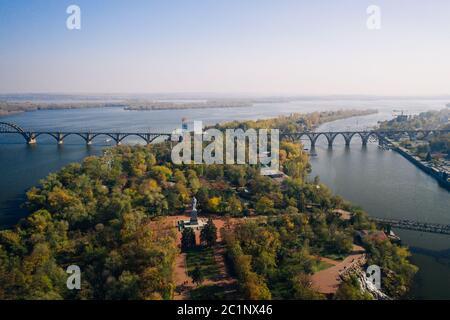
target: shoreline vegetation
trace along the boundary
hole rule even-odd
[[[16,102],[0,101],[0,117],[8,116],[25,112],[33,112],[43,110],[60,110],[79,109],[102,108],[112,107],[121,108],[128,111],[144,111],[167,110],[205,109],[210,108],[236,108],[251,107],[256,103],[276,103],[277,99],[241,100],[236,100],[224,99],[222,100],[211,100],[192,102],[179,102],[157,101],[133,100],[110,102],[34,102],[26,101],[22,102],[14,101]],[[369,109],[365,110],[340,110],[333,113],[333,118],[321,118],[324,122],[342,119],[351,116],[360,116],[372,114],[378,112],[376,109]]]
[[[59,110],[99,108],[115,107],[130,111],[173,110],[217,108],[234,108],[251,107],[258,103],[285,103],[308,100],[314,101],[335,99],[340,97],[329,96],[319,97],[310,96],[300,97],[293,96],[291,97],[274,96],[262,97],[229,98],[219,97],[212,98],[207,95],[172,95],[168,94],[152,95],[79,95],[57,94],[13,94],[9,95],[0,95],[0,117],[8,116],[25,112],[32,112],[42,110]],[[343,96],[342,99],[348,99],[363,98],[357,96]]]
[[[218,100],[209,100],[207,101],[183,103],[166,102],[156,101],[129,101],[124,109],[130,111],[141,111],[164,110],[172,110],[195,109],[218,108],[233,108],[252,107],[253,103],[250,101],[219,100]]]
[[[171,96],[167,96],[161,95],[159,99],[135,98],[131,98],[127,96],[95,96],[37,95],[11,96],[5,95],[2,100],[0,95],[0,117],[26,112],[30,112],[42,110],[56,110],[75,109],[115,107],[130,111],[172,110],[189,109],[224,108],[229,108],[250,107],[257,103],[289,102],[293,99],[285,98],[270,97],[264,98],[250,98],[246,99],[236,98],[219,98],[215,99],[185,98],[176,99]]]
[[[0,117],[5,116],[13,115],[25,112],[31,112],[43,110],[58,110],[81,109],[97,108],[114,107],[124,107],[123,103],[93,102],[27,102],[12,102],[0,101]]]
[[[179,289],[175,279],[189,271],[195,287],[186,297],[199,299],[228,298],[229,291],[210,279],[221,278],[226,271],[226,282],[233,288],[231,297],[239,299],[374,299],[378,296],[365,289],[363,265],[355,264],[351,255],[357,247],[366,258],[361,263],[379,265],[382,271],[383,292],[393,299],[406,295],[417,268],[408,261],[409,249],[390,241],[382,229],[368,217],[367,213],[336,195],[316,177],[310,178],[311,168],[308,155],[301,144],[282,139],[280,143],[280,166],[283,176],[282,180],[260,175],[259,165],[175,165],[170,160],[170,144],[163,143],[146,146],[120,146],[107,149],[102,156],[91,156],[51,174],[27,192],[26,206],[31,214],[11,229],[0,231],[0,299],[173,299]],[[296,115],[256,121],[239,122],[240,128],[285,128],[296,131],[301,126],[309,130],[326,119],[333,119],[333,111],[303,115]],[[332,295],[318,292],[311,281],[311,276],[347,262],[356,273],[347,272]],[[188,214],[193,196],[198,199],[197,207],[201,218],[208,218],[208,227],[201,231],[199,245],[193,232],[178,232],[173,219]],[[65,268],[76,264],[82,271],[81,290],[67,290]],[[208,253],[208,259],[199,259],[195,252],[199,248]],[[217,125],[223,128],[237,125],[233,122]],[[185,255],[189,264],[185,271],[183,261]]]
[[[4,102],[0,101],[0,117],[26,112],[32,112],[42,110],[60,110],[79,109],[102,108],[106,108],[110,107],[121,108],[128,111],[141,111],[164,110],[202,109],[213,108],[236,108],[249,107],[253,106],[253,103],[249,101],[232,101],[225,100],[221,101],[213,101],[181,103],[157,101],[134,101],[112,102],[62,102],[58,103],[54,102]]]
[[[289,115],[284,115],[273,118],[255,120],[239,121],[240,120],[232,121],[227,121],[223,123],[219,123],[212,127],[217,129],[240,128],[252,128],[256,129],[261,128],[275,128],[280,130],[280,132],[291,133],[305,131],[313,131],[319,126],[325,123],[355,117],[365,116],[378,113],[378,110],[374,109],[366,109],[362,110],[354,109],[343,109],[335,111],[319,111],[308,113],[293,113]]]

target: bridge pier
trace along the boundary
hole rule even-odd
[[[120,146],[121,144],[122,138],[121,134],[117,134],[113,135],[116,137],[113,138],[114,142],[115,140],[116,146]]]
[[[371,133],[359,133],[360,136],[362,141],[362,146],[367,146],[370,134]]]
[[[149,145],[151,144],[151,138],[150,134],[146,134],[145,137],[146,144]]]
[[[345,133],[341,134],[343,135],[345,142],[345,146],[348,147],[350,146],[351,140],[353,136],[353,134],[351,133]]]
[[[88,146],[92,145],[93,141],[93,137],[94,138],[92,134],[90,133],[86,133],[85,137],[86,145]]]
[[[58,133],[57,137],[58,143],[57,141],[58,145],[62,145],[64,142],[64,136],[60,133]]]
[[[337,133],[333,133],[329,132],[331,133],[326,133],[325,136],[327,139],[328,143],[328,147],[331,148],[333,147],[333,143],[337,135]]]
[[[317,140],[320,135],[320,134],[312,132],[312,133],[307,134],[307,135],[310,140],[311,145],[311,149],[316,147],[316,142]]]
[[[37,141],[35,133],[30,133],[30,134],[26,136],[27,144],[29,145],[33,145],[37,143]]]

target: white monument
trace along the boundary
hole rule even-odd
[[[200,229],[207,223],[205,220],[201,219],[198,218],[198,214],[196,206],[197,206],[197,199],[193,196],[192,203],[192,209],[189,220],[179,221],[178,225],[182,228],[189,228]]]

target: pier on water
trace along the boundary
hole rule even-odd
[[[389,225],[394,228],[417,231],[433,233],[450,235],[450,225],[442,224],[431,223],[419,222],[411,220],[405,220],[385,218],[370,218],[376,222]]]

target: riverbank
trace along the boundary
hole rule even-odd
[[[419,157],[413,154],[407,149],[401,146],[396,142],[391,139],[386,138],[392,150],[397,152],[412,163],[417,167],[431,176],[438,181],[439,185],[446,189],[450,191],[450,185],[449,176],[448,172],[439,170],[438,168],[434,167],[430,161],[424,161]]]

